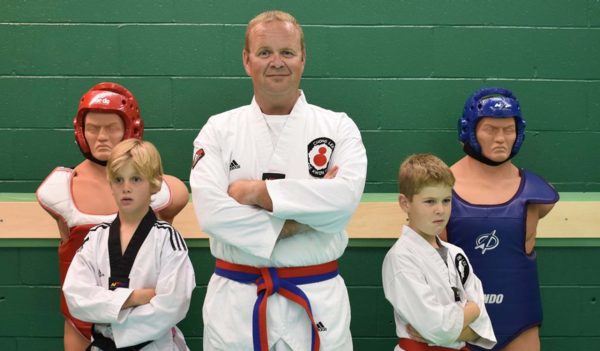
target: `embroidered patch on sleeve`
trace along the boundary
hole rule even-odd
[[[329,138],[323,137],[315,139],[308,144],[308,160],[309,172],[313,177],[322,178],[324,177],[328,170],[329,162],[335,147],[335,142]]]
[[[455,266],[460,278],[463,285],[465,284],[469,276],[470,272],[469,265],[467,259],[460,253],[455,256]]]
[[[196,165],[205,155],[205,151],[201,148],[195,152],[192,162],[192,167],[190,168],[194,169]]]

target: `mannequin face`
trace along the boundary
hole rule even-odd
[[[120,116],[115,113],[93,112],[88,112],[85,118],[84,130],[84,134],[93,156],[94,157],[99,160],[104,161],[108,160],[113,147],[123,140],[124,132],[124,124]]]
[[[492,161],[501,162],[506,160],[510,155],[517,136],[515,120],[514,118],[497,118],[485,117],[481,119],[476,128],[476,137],[478,142],[481,147],[481,154]]]

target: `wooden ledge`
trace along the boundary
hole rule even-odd
[[[600,238],[600,194],[584,195],[575,195],[575,193],[561,193],[561,200],[555,207],[549,215],[542,219],[538,227],[538,238]],[[0,238],[58,238],[56,223],[39,205],[32,194],[7,196],[3,194],[0,198]],[[395,202],[396,194],[365,194],[348,227],[349,238],[396,238],[406,220],[406,216]],[[182,233],[185,238],[207,238],[206,234],[201,232],[194,213],[192,204],[190,202],[175,219],[174,226]]]

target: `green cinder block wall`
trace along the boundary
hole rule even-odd
[[[73,141],[71,121],[81,94],[97,82],[111,80],[125,84],[138,96],[146,124],[146,138],[156,143],[162,153],[167,172],[187,181],[194,137],[210,115],[250,102],[251,85],[242,68],[241,55],[245,22],[264,9],[279,8],[293,13],[304,26],[308,59],[302,86],[311,102],[335,110],[347,112],[361,128],[369,159],[367,192],[394,192],[397,166],[404,157],[413,152],[434,152],[450,163],[463,156],[456,138],[455,125],[467,94],[482,85],[497,85],[511,88],[520,99],[528,122],[526,143],[515,162],[543,175],[561,191],[600,191],[600,165],[597,161],[600,138],[600,2],[594,0],[518,1],[467,0],[277,1],[241,1],[233,0],[124,2],[115,0],[92,3],[73,0],[41,1],[8,0],[0,2],[0,150],[0,192],[33,192],[44,177],[57,165],[73,166],[82,160]]]
[[[361,129],[369,158],[366,192],[394,192],[397,167],[402,159],[413,152],[433,152],[451,164],[462,156],[454,128],[467,94],[484,84],[511,88],[519,98],[528,124],[525,144],[515,163],[542,174],[562,192],[600,191],[598,152],[600,144],[600,2],[593,0],[520,1],[464,0],[420,0],[240,1],[234,0],[125,2],[112,0],[92,3],[74,0],[7,0],[0,2],[0,150],[0,192],[33,192],[45,176],[57,165],[74,166],[82,160],[73,140],[72,121],[80,95],[97,81],[118,81],[132,90],[140,102],[146,126],[145,138],[155,143],[161,151],[167,172],[187,181],[194,137],[210,115],[250,102],[252,87],[240,63],[245,22],[264,9],[278,8],[293,13],[304,26],[308,58],[302,86],[310,102],[349,114]],[[0,350],[61,350],[62,319],[58,311],[58,279],[55,241],[1,241],[0,251]],[[595,242],[540,240],[538,251],[545,317],[542,333],[543,350],[600,350],[598,292],[599,243]],[[389,350],[394,342],[393,316],[381,290],[380,264],[392,241],[353,241],[341,261],[342,271],[349,287],[353,311],[352,329],[356,350]],[[200,350],[202,330],[200,309],[212,263],[205,241],[191,240],[191,253],[199,284],[188,316],[181,326],[193,350]]]
[[[62,349],[62,316],[59,311],[59,294],[56,240],[2,240],[0,246],[0,349],[4,351],[42,351]],[[544,313],[544,322],[541,329],[543,351],[574,350],[600,350],[600,331],[597,324],[600,319],[600,305],[596,299],[600,294],[600,275],[596,274],[600,263],[600,239],[539,239],[537,254]],[[385,299],[381,285],[381,265],[385,254],[394,241],[387,239],[359,240],[353,239],[340,262],[340,270],[348,287],[352,310],[352,321],[351,326],[355,350],[360,351],[392,350],[395,343],[395,333],[392,308]],[[214,264],[206,240],[187,240],[198,284],[193,296],[191,307],[185,320],[179,324],[191,350],[202,350],[202,325],[201,310],[206,288]]]

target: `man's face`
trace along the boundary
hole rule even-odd
[[[115,113],[93,112],[88,112],[85,118],[84,131],[85,138],[88,144],[92,154],[97,159],[103,161],[108,160],[113,147],[117,145],[123,138],[124,134],[124,125],[120,116]]]
[[[497,162],[502,162],[508,159],[510,155],[517,136],[516,130],[515,119],[513,118],[498,118],[484,117],[478,122],[476,129],[476,138],[481,147],[481,151],[482,155],[491,160]]]
[[[248,37],[248,51],[243,50],[243,61],[246,72],[252,79],[255,95],[259,95],[267,99],[271,96],[275,97],[290,94],[297,94],[305,63],[305,50],[302,49],[300,33],[291,23],[279,21],[263,22],[252,27]]]

